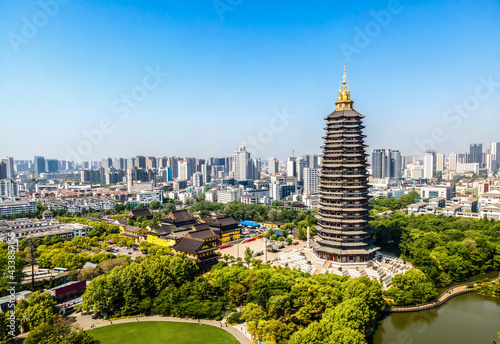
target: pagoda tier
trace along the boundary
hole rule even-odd
[[[352,106],[353,102],[350,98],[350,93],[346,86],[345,69],[343,85],[340,91],[335,111],[325,118],[327,122],[326,133],[324,140],[320,178],[319,191],[320,202],[317,216],[318,222],[316,226],[317,234],[313,237],[312,244],[313,251],[318,257],[340,263],[348,263],[362,264],[372,259],[374,254],[379,248],[373,245],[373,240],[370,236],[368,198],[368,178],[365,147],[362,120],[364,116],[354,110]]]

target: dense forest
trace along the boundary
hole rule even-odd
[[[462,281],[473,275],[494,270],[500,270],[500,221],[484,219],[479,220],[453,217],[430,215],[409,216],[397,210],[389,216],[378,216],[370,223],[374,230],[373,235],[377,245],[381,246],[383,250],[394,252],[410,262],[417,268],[424,272],[429,279],[437,286],[445,286],[453,282]]]
[[[383,306],[382,291],[379,283],[364,277],[355,279],[333,275],[311,275],[287,268],[272,268],[267,265],[261,265],[259,260],[253,260],[251,270],[241,264],[227,265],[220,261],[207,275],[197,276],[197,267],[195,263],[183,255],[147,256],[117,268],[92,280],[84,295],[83,309],[114,317],[133,315],[141,313],[149,314],[153,310],[158,314],[183,317],[215,319],[219,320],[227,315],[232,322],[246,321],[251,335],[266,343],[277,343],[310,344],[330,342],[365,343],[365,331],[372,322],[376,314]]]

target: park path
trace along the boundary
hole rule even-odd
[[[474,283],[474,287],[468,289],[467,285],[459,285],[455,287],[451,288],[447,290],[436,299],[427,303],[418,305],[402,306],[398,306],[386,307],[385,312],[409,312],[420,311],[429,309],[440,306],[450,299],[458,295],[466,293],[475,291],[475,286],[479,284],[488,284],[500,279],[500,276],[485,283]]]
[[[170,317],[156,316],[152,316],[122,319],[109,321],[110,320],[96,319],[92,319],[90,315],[83,315],[79,313],[75,316],[71,315],[83,330],[88,330],[105,326],[126,323],[152,321],[171,322],[198,323],[218,327],[228,332],[232,335],[242,344],[252,344],[252,342],[240,329],[243,325],[231,326],[226,327],[225,323],[221,328],[221,322],[219,321],[189,319]]]

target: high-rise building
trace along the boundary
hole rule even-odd
[[[146,157],[144,156],[136,156],[135,159],[135,164],[134,166],[138,168],[146,168]]]
[[[109,170],[112,166],[113,168],[113,159],[108,157],[106,157],[102,159],[101,168],[102,166],[105,170]]]
[[[148,156],[147,158],[146,156],[146,169],[150,170],[158,168],[157,167],[157,160],[156,158],[152,156]]]
[[[271,157],[268,159],[268,163],[269,175],[271,176],[275,176],[279,171],[279,163],[278,159],[274,158],[275,157]]]
[[[41,173],[45,173],[45,158],[41,156],[35,156],[34,159],[34,172],[36,176],[40,176]]]
[[[436,177],[436,152],[432,150],[430,150],[425,153],[424,157],[423,172],[423,178],[426,179],[431,179]]]
[[[54,159],[46,159],[45,162],[45,172],[48,173],[56,173],[59,169],[59,164],[58,160]]]
[[[497,163],[499,163],[500,165],[500,142],[492,142],[490,145],[490,154],[495,156],[496,158]]]
[[[236,180],[246,180],[248,177],[248,168],[249,164],[250,154],[246,149],[244,146],[239,148],[238,148],[236,152],[234,152],[234,176]]]
[[[482,144],[478,144],[480,143],[476,144],[471,144],[470,146],[469,161],[467,162],[472,163],[479,163],[481,166],[482,162]]]
[[[1,161],[0,162],[0,180],[7,178],[7,164]]]
[[[319,183],[319,179],[320,169],[316,168],[304,168],[304,180],[303,193],[306,195],[310,195],[317,194],[319,193],[319,189],[318,187]]]
[[[363,128],[362,120],[364,116],[354,110],[353,105],[347,85],[344,67],[344,74],[342,86],[335,109],[327,118],[327,131],[323,148],[322,163],[319,188],[320,198],[317,232],[312,241],[313,252],[321,258],[333,261],[333,265],[340,265],[344,263],[356,263],[363,267],[372,259],[374,254],[379,248],[373,245],[373,240],[370,235],[368,204],[369,200],[368,191],[368,179]]]
[[[302,160],[303,158],[306,162],[306,167],[315,169],[319,167],[318,160],[318,155],[316,154],[305,154],[303,155],[302,156]]]
[[[451,154],[450,152],[449,158],[448,169],[451,171],[456,171],[458,160],[457,162],[458,157],[456,153],[452,152]]]
[[[296,160],[296,164],[297,176],[298,181],[303,181],[304,179],[304,168],[306,168],[306,160],[301,158],[297,158]]]
[[[13,178],[15,177],[14,160],[12,157],[2,157],[1,159],[0,157],[0,162],[1,162],[5,163],[6,177],[7,178]]]
[[[249,160],[248,175],[248,179],[255,180],[259,180],[261,177],[261,159],[259,158],[252,158]]]
[[[113,167],[119,170],[125,170],[126,168],[126,162],[124,158],[118,157],[113,160]]]
[[[183,160],[179,162],[178,165],[179,170],[178,175],[179,180],[184,181],[186,181],[190,179],[193,174],[192,167],[187,160]]]
[[[398,150],[382,149],[375,149],[372,153],[372,176],[375,178],[395,178],[400,179],[402,174],[402,156]]]
[[[206,164],[203,164],[201,167],[201,171],[203,179],[203,184],[205,185],[211,182],[211,166]]]
[[[295,157],[288,157],[287,164],[287,176],[292,177],[296,177],[297,175],[297,167],[296,162],[297,158]]]
[[[441,172],[444,171],[445,163],[445,154],[441,153],[437,153],[436,156],[436,170],[437,172]]]
[[[129,157],[131,158],[127,158],[126,161],[125,165],[125,169],[130,169],[134,168],[135,164],[135,158],[133,157]]]
[[[397,150],[391,150],[390,153],[390,178],[401,179],[402,175],[403,166],[401,153]]]

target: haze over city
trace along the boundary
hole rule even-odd
[[[320,153],[325,116],[333,111],[345,59],[354,107],[365,115],[367,143],[371,149],[391,147],[407,155],[416,155],[431,147],[442,152],[467,151],[469,143],[478,142],[486,145],[496,140],[495,132],[486,129],[498,123],[500,68],[498,61],[500,47],[493,43],[500,32],[500,4],[495,1],[462,1],[459,7],[448,1],[311,2],[307,3],[239,1],[234,5],[216,6],[211,2],[122,1],[118,2],[63,2],[54,14],[36,2],[3,1],[0,5],[1,58],[0,63],[0,112],[4,129],[0,138],[0,155],[31,160],[36,154],[64,160],[86,137],[83,131],[91,132],[108,118],[110,130],[81,156],[82,160],[99,160],[103,157],[146,155],[207,157],[232,155],[235,149],[268,129],[277,112],[290,114],[294,117],[261,142],[254,156],[265,158],[275,156],[282,160],[293,154]],[[145,93],[137,90],[152,70],[157,72]],[[45,22],[39,11],[49,14]],[[132,102],[125,102],[123,96],[131,98]]]

